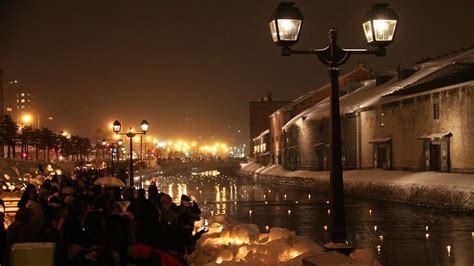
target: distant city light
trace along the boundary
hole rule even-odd
[[[31,115],[29,114],[24,114],[21,118],[22,123],[27,124],[31,123],[32,119],[33,119]]]

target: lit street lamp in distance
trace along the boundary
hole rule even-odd
[[[331,220],[331,240],[333,244],[328,243],[324,246],[329,249],[336,249],[345,253],[351,252],[352,248],[348,244],[345,229],[344,195],[342,165],[341,138],[339,96],[339,67],[348,61],[352,54],[373,54],[377,56],[385,56],[385,47],[393,41],[398,23],[398,15],[386,4],[374,4],[363,20],[362,26],[367,42],[376,48],[372,50],[366,49],[342,49],[337,44],[337,32],[334,28],[329,31],[329,45],[324,49],[301,50],[294,50],[290,47],[298,42],[304,18],[299,9],[292,3],[280,3],[269,20],[270,31],[273,42],[282,47],[281,56],[289,56],[293,54],[305,54],[314,55],[325,65],[329,67],[329,73],[331,81],[330,107],[331,111],[329,141],[331,151],[329,156],[330,168]]]
[[[59,132],[61,136],[66,137],[64,138],[70,139],[71,137],[71,135],[68,131],[64,130]]]
[[[33,119],[32,115],[28,113],[24,113],[23,115],[22,113],[21,119],[21,123],[24,125],[30,125]]]
[[[120,150],[122,147],[123,143],[122,139],[118,138],[116,142],[108,143],[106,139],[103,139],[101,145],[105,148],[109,148],[110,146],[110,154],[111,166],[111,170],[112,176],[115,176],[115,159],[118,163],[119,159],[119,156]]]
[[[133,188],[134,182],[133,160],[133,138],[137,135],[146,135],[149,129],[149,124],[147,120],[143,120],[140,125],[141,132],[134,132],[134,131],[131,126],[128,132],[121,132],[122,126],[120,121],[116,120],[112,123],[112,128],[116,135],[123,135],[128,137],[130,141],[130,154],[129,161],[130,159],[129,172],[129,186]]]

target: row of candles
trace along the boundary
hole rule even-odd
[[[429,226],[425,224],[425,236],[426,240],[429,240],[430,236],[429,230]],[[447,245],[446,248],[448,257],[450,257],[452,248],[451,245]],[[376,247],[377,251],[377,254],[380,255],[381,253],[381,246],[379,243]],[[248,212],[249,214],[250,221],[251,223],[251,219],[253,211],[253,210],[250,209]],[[373,225],[374,232],[377,232],[379,229],[377,225]],[[384,241],[384,237],[382,234],[378,237],[380,241]],[[324,225],[323,227],[324,231],[328,231],[328,225]],[[265,229],[268,233],[270,228],[270,227],[266,224]],[[288,216],[292,215],[291,214],[291,209],[287,209]],[[369,215],[373,215],[373,210],[369,208]],[[474,232],[471,232],[472,238],[474,241]],[[328,209],[328,215],[330,215],[330,209]],[[325,203],[329,204],[329,200]]]
[[[429,230],[429,226],[427,224],[425,227],[425,236],[426,240],[429,240],[430,236]],[[450,257],[452,252],[452,248],[450,244],[446,246],[447,255]],[[377,252],[380,256],[382,246],[379,243],[376,247]],[[268,205],[267,194],[263,194],[263,198],[265,205]],[[253,211],[251,209],[248,211],[250,223],[251,221]],[[244,198],[246,194],[248,198],[247,190],[243,190],[244,194],[241,195],[242,198]],[[380,234],[378,238],[381,242],[382,241],[384,240],[384,236]],[[376,233],[379,229],[377,225],[374,225],[373,229]],[[291,216],[292,210],[288,208],[287,212],[288,216]],[[268,232],[269,232],[270,228],[267,224],[264,229]],[[324,224],[323,229],[323,230],[327,231],[329,226],[325,225]],[[374,210],[370,209],[368,211],[369,215],[373,215],[373,211]],[[286,202],[288,198],[287,194],[284,194],[283,197]],[[311,194],[307,194],[307,199],[311,201]],[[199,193],[201,196],[202,192],[197,186],[196,189]],[[472,238],[474,241],[474,232],[471,232]],[[330,216],[331,212],[329,208],[327,211]],[[269,188],[268,192],[269,194],[273,191]],[[211,214],[213,217],[214,213],[215,212],[211,210]],[[300,203],[296,199],[295,204],[296,204]],[[327,201],[326,200],[326,204],[329,204],[331,202]],[[237,201],[234,201],[234,204],[237,205]],[[202,181],[200,185],[204,185]],[[234,194],[236,190],[234,186]],[[252,187],[255,189],[255,186]],[[208,182],[210,181],[209,179]],[[231,189],[232,191],[232,186]]]

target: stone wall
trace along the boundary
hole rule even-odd
[[[357,118],[354,114],[344,116],[341,120],[342,140],[342,145],[344,160],[344,169],[357,169],[357,139]]]
[[[249,102],[249,136],[250,156],[252,156],[254,151],[253,144],[251,140],[256,137],[262,132],[269,129],[270,125],[269,116],[274,112],[280,108],[288,103],[288,101],[257,101],[255,102]]]
[[[395,102],[386,103],[375,107],[371,110],[366,110],[360,113],[361,119],[361,168],[370,168],[374,167],[373,156],[373,144],[368,142],[376,138],[391,138],[392,158],[392,169],[422,171],[424,167],[423,141],[420,136],[436,133],[451,132],[453,137],[449,138],[451,172],[474,172],[474,87],[472,83],[468,86],[454,87],[441,91],[436,91],[413,97],[407,97]],[[433,103],[439,103],[439,119],[434,119]]]
[[[450,211],[460,211],[470,213],[474,213],[474,197],[472,193],[461,190],[451,189],[439,186],[435,187],[428,186],[421,184],[415,184],[402,186],[388,183],[365,181],[349,181],[345,178],[344,183],[344,192],[346,197],[363,198],[367,199],[388,201],[435,208],[446,209]],[[313,178],[293,176],[276,176],[256,174],[241,171],[242,175],[250,175],[259,183],[265,183],[278,186],[290,187],[300,189],[316,191],[329,196],[329,178]]]
[[[323,146],[329,142],[329,118],[324,118],[319,120],[306,120],[300,119],[289,129],[297,131],[299,162],[298,169],[311,170],[323,170],[328,167],[321,168],[317,158],[318,158],[316,146]],[[344,158],[343,164],[346,169],[357,169],[357,129],[356,116],[351,114],[341,118],[342,149],[342,153]]]

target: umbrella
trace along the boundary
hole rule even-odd
[[[99,185],[113,187],[124,187],[126,186],[124,182],[118,178],[110,176],[106,177],[102,177],[98,179],[94,182],[95,185]]]

